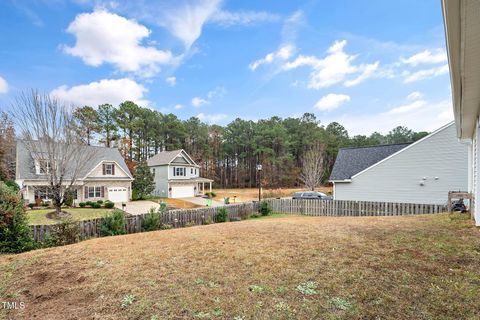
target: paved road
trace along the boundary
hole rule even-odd
[[[132,202],[127,202],[126,204],[125,211],[130,214],[135,215],[147,213],[149,212],[150,208],[155,208],[156,211],[158,209],[160,205],[158,203],[151,201],[134,201]],[[115,203],[115,207],[122,209],[122,204],[120,203]]]
[[[181,200],[187,201],[198,205],[205,206],[206,206],[207,202],[207,200],[206,198],[198,197],[188,197],[186,198],[181,198]],[[212,199],[212,207],[224,206],[223,202],[215,200]]]

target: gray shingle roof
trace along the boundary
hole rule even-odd
[[[118,149],[94,146],[79,145],[78,148],[82,148],[85,149],[85,154],[91,155],[90,156],[86,164],[79,173],[77,178],[82,179],[102,161],[115,161],[127,174],[131,176],[131,174],[125,162]],[[27,148],[25,144],[22,140],[17,140],[17,179],[44,179],[45,175],[37,175],[35,171],[34,160],[31,153]],[[34,142],[39,146],[41,142]],[[36,147],[36,150],[41,150],[40,147]],[[110,181],[117,178],[111,177]],[[66,179],[71,178],[67,174]],[[67,167],[67,173],[69,172]]]
[[[342,180],[349,179],[356,174],[404,148],[411,143],[403,143],[401,144],[396,144],[382,145],[363,147],[341,148],[338,153],[336,160],[329,179],[330,181],[335,180]]]
[[[181,148],[180,150],[166,151],[161,152],[150,158],[147,161],[148,166],[153,166],[164,165],[168,164],[179,155],[182,151]]]
[[[187,163],[186,161],[185,164],[195,165],[193,166],[199,167],[191,158],[186,152],[185,150],[181,149],[177,150],[169,151],[163,151],[152,157],[147,160],[147,165],[150,166],[154,166],[167,165],[171,163],[175,158],[181,154],[187,159]],[[179,164],[184,163],[182,162],[178,162]]]

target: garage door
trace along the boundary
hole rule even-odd
[[[190,185],[186,186],[172,186],[171,197],[173,198],[177,198],[194,197],[194,187],[193,185]]]
[[[116,203],[121,202],[126,202],[128,201],[128,197],[127,188],[108,188],[108,199],[111,201]]]

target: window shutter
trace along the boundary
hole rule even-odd
[[[89,187],[85,186],[85,199],[89,198],[88,197],[88,188]]]
[[[104,176],[106,173],[106,169],[105,164],[102,164],[103,174]]]
[[[103,199],[104,197],[104,186],[101,186],[101,190],[100,194]]]
[[[115,175],[115,164],[112,164],[112,175]]]

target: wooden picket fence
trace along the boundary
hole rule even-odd
[[[445,212],[447,209],[446,205],[432,204],[395,203],[383,202],[359,201],[333,200],[305,200],[283,199],[268,199],[273,212],[291,214],[297,214],[315,216],[394,216],[405,215],[428,214]]]
[[[405,215],[428,214],[445,212],[447,209],[446,205],[430,204],[395,203],[360,201],[326,200],[304,200],[282,199],[268,199],[266,200],[270,204],[272,211],[276,213],[295,214],[314,216],[394,216]],[[199,225],[216,222],[215,219],[218,210],[223,207],[209,207],[207,208],[181,209],[169,210],[161,216],[161,223],[165,225],[169,225],[173,228],[184,227],[188,225]],[[235,204],[224,206],[227,209],[229,218],[231,220],[243,218],[250,213],[258,211],[258,202],[253,202],[249,203]],[[80,227],[80,239],[83,240],[94,237],[100,237],[100,228],[103,218],[79,221]],[[147,213],[139,215],[127,216],[125,228],[128,234],[142,232],[142,228],[143,222]],[[36,241],[41,241],[45,240],[49,233],[52,225],[31,225],[33,236]]]
[[[177,209],[168,211],[161,216],[161,224],[165,225],[169,225],[174,228],[184,227],[188,225],[199,225],[216,222],[215,219],[218,210],[223,207],[206,207],[208,208],[185,209]],[[230,220],[238,220],[250,213],[258,211],[258,202],[249,203],[233,204],[224,206],[228,212],[228,216]],[[100,229],[103,218],[84,220],[78,222],[80,226],[80,239],[83,240],[95,237],[100,237]],[[126,217],[125,229],[128,234],[142,232],[142,227],[145,217],[148,213],[138,215],[134,215]],[[41,241],[45,240],[50,232],[52,225],[32,225],[31,227],[35,241]]]

